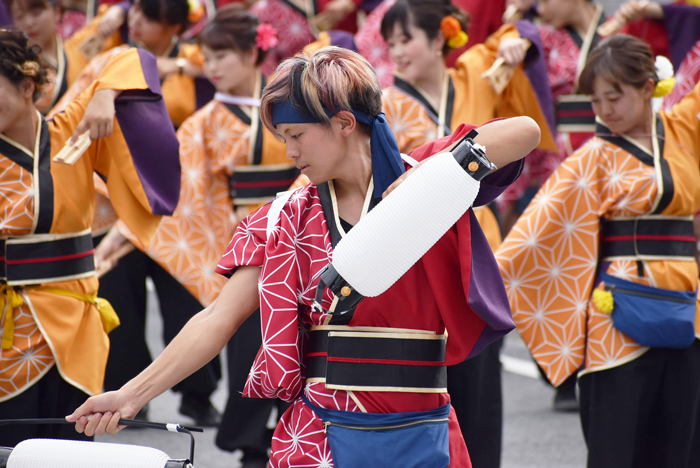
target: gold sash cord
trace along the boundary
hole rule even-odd
[[[110,303],[105,299],[97,297],[97,292],[89,295],[61,289],[38,286],[21,287],[9,286],[5,284],[0,284],[0,310],[4,311],[2,342],[2,349],[11,349],[14,337],[14,308],[19,307],[24,304],[20,291],[24,289],[47,292],[53,294],[70,297],[77,299],[92,305],[99,311],[103,328],[106,333],[110,332],[120,324],[118,317]]]

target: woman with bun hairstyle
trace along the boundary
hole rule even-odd
[[[700,315],[697,308],[698,273],[692,219],[700,207],[700,84],[669,111],[654,113],[650,99],[669,84],[658,78],[670,64],[653,56],[647,44],[631,36],[617,35],[603,41],[594,50],[580,76],[579,89],[591,98],[596,117],[596,136],[567,158],[542,187],[496,253],[518,330],[534,357],[555,387],[577,372],[579,377],[581,422],[588,447],[589,468],[692,467],[700,465]]]
[[[43,95],[36,104],[37,109],[43,114],[47,114],[74,81],[76,74],[68,73],[71,48],[65,49],[63,40],[59,32],[58,28],[61,17],[61,8],[59,0],[11,0],[7,2],[12,16],[14,26],[20,29],[28,36],[31,45],[38,45],[41,49],[41,57],[47,65],[49,84],[45,87]]]
[[[383,445],[377,433],[360,431],[382,445],[379,450],[364,450],[362,445],[350,446],[350,454],[364,459],[349,466],[471,467],[469,457],[444,386],[444,368],[477,353],[512,327],[504,290],[499,287],[499,271],[476,220],[469,209],[439,241],[386,292],[362,301],[351,316],[328,313],[337,302],[328,290],[318,290],[321,310],[314,305],[320,273],[331,261],[336,243],[374,206],[383,202],[381,196],[412,176],[411,166],[461,140],[472,127],[465,124],[450,136],[415,150],[404,162],[381,111],[382,93],[370,64],[357,53],[329,46],[308,57],[297,56],[281,63],[261,98],[261,119],[267,129],[285,142],[288,155],[312,183],[256,211],[241,222],[216,271],[230,278],[216,303],[191,320],[154,364],[119,390],[90,399],[67,418],[80,430],[91,434],[118,431],[119,418],[132,416],[144,404],[219,351],[249,311],[252,302],[260,304],[262,344],[245,387],[244,397],[280,398],[293,404],[282,417],[273,436],[270,467],[341,466],[343,453],[338,445],[328,446],[333,429],[319,413],[326,411],[381,424],[388,418],[400,427],[402,418],[423,417],[409,440],[403,432],[387,431],[392,439]],[[540,131],[531,118],[519,117],[480,126],[475,141],[487,147],[489,160],[501,169],[482,178],[476,205],[490,202],[520,171],[519,159],[537,145]],[[411,355],[401,352],[388,360],[374,345],[357,348],[374,354],[359,362],[379,360],[391,367],[358,367],[355,373],[339,370],[348,380],[338,386],[328,386],[323,348],[315,352],[313,346],[322,345],[332,329],[359,333],[358,339],[371,339],[377,331],[390,345],[419,345]],[[421,378],[418,366],[430,368],[428,378]],[[453,330],[443,349],[444,329]],[[395,366],[401,367],[400,372],[383,372]],[[422,364],[436,357],[435,366]],[[249,301],[251,291],[260,301]]]
[[[109,345],[107,333],[119,323],[109,304],[96,297],[98,287],[90,228],[94,206],[93,172],[106,178],[108,191],[119,214],[144,244],[149,242],[162,216],[173,213],[180,187],[166,182],[180,176],[176,137],[171,125],[162,123],[166,113],[158,84],[155,59],[149,52],[134,50],[113,57],[96,82],[61,114],[46,122],[34,106],[48,80],[38,46],[29,46],[27,37],[21,31],[4,29],[0,31],[0,181],[2,188],[0,238],[0,302],[2,338],[0,365],[0,414],[7,418],[59,417],[87,396],[101,393]],[[5,426],[0,429],[2,444],[12,446],[27,438],[76,438],[76,434],[59,426]],[[86,151],[71,165],[53,160],[63,148],[75,140]]]

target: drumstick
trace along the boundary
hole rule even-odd
[[[72,145],[66,144],[56,155],[53,159],[54,162],[70,165],[73,165],[88,149],[91,143],[90,132],[86,131],[80,135]]]
[[[621,15],[615,14],[600,26],[596,30],[599,35],[603,37],[607,37],[612,35],[616,33],[629,22],[627,17]],[[650,3],[647,1],[643,1],[639,3],[640,9],[644,9]]]

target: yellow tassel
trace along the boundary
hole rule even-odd
[[[0,311],[4,309],[5,313],[2,337],[2,348],[8,350],[12,348],[13,343],[15,326],[14,325],[14,309],[19,307],[24,304],[22,297],[15,287],[11,286],[0,285]],[[5,300],[4,295],[7,299]]]
[[[612,292],[601,289],[595,289],[593,292],[592,299],[598,310],[606,314],[611,314],[613,310],[614,305],[614,301],[613,297]]]
[[[111,305],[106,299],[97,297],[96,300],[96,306],[99,312],[103,327],[104,331],[109,334],[112,330],[116,328],[120,325],[120,321],[118,316]]]
[[[654,90],[653,97],[657,98],[666,96],[671,92],[675,84],[675,78],[672,77],[667,79],[661,80],[657,83]]]
[[[468,35],[464,31],[460,31],[456,36],[448,40],[448,46],[453,49],[458,49],[464,46],[468,41]]]

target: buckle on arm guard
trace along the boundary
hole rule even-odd
[[[479,133],[473,129],[455,146],[451,152],[455,159],[466,172],[476,180],[480,181],[491,172],[497,168],[496,165],[489,161],[485,156],[486,150],[484,146],[474,142],[473,138]]]
[[[341,316],[346,315],[351,318],[357,305],[363,300],[365,296],[356,291],[337,271],[331,263],[322,270],[316,292],[316,294],[312,309],[322,313]],[[321,304],[326,287],[329,288],[336,298],[331,305],[331,310],[324,310]]]

